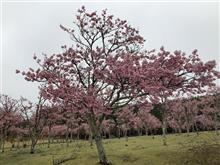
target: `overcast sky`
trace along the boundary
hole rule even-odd
[[[119,18],[128,20],[130,24],[139,29],[141,34],[146,40],[145,47],[151,49],[155,48],[158,49],[161,45],[170,50],[182,50],[188,53],[197,48],[202,59],[205,61],[213,59],[220,62],[219,51],[219,8],[217,3],[127,3],[91,3],[3,3],[3,36],[2,75],[3,73],[1,82],[3,93],[7,94],[17,99],[21,95],[33,101],[36,100],[38,91],[36,83],[27,82],[19,75],[15,75],[15,69],[26,70],[30,67],[36,67],[32,57],[35,52],[39,57],[43,53],[50,54],[60,52],[61,50],[60,46],[67,44],[68,45],[72,44],[68,35],[59,28],[59,24],[71,26],[76,14],[77,9],[84,5],[90,11],[100,11],[107,8],[109,13]]]

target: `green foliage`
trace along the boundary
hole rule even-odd
[[[156,104],[158,105],[155,105],[151,112],[152,116],[153,115],[161,121],[162,121],[162,107],[161,106],[163,105],[159,104]]]

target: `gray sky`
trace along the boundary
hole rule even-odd
[[[155,48],[158,49],[163,45],[169,50],[182,50],[188,53],[197,48],[202,59],[205,61],[213,59],[220,62],[219,51],[219,7],[218,3],[131,3],[97,3],[85,3],[3,3],[3,9],[2,13],[3,29],[2,71],[1,82],[3,93],[10,95],[17,98],[21,95],[33,101],[37,98],[37,84],[25,81],[22,76],[15,74],[15,69],[26,70],[30,67],[36,66],[33,60],[33,52],[39,56],[43,53],[51,54],[56,53],[61,51],[60,46],[65,44],[70,45],[72,44],[68,35],[59,28],[59,24],[71,26],[74,19],[77,9],[84,5],[90,11],[100,11],[107,8],[109,13],[119,18],[128,20],[130,24],[139,29],[141,34],[146,40],[145,47],[151,49]]]

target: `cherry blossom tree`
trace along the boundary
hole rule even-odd
[[[48,106],[44,105],[46,101],[47,100],[43,98],[41,94],[40,95],[38,98],[38,103],[34,104],[22,97],[21,98],[19,102],[20,105],[19,108],[22,114],[23,120],[23,121],[27,123],[28,132],[31,139],[31,147],[30,152],[32,155],[35,151],[35,148],[38,141],[42,133],[43,129],[46,125],[48,116],[49,115],[47,111],[49,108]]]
[[[145,109],[140,109],[140,110],[137,115],[140,119],[142,123],[143,127],[145,130],[145,134],[148,135],[150,130],[151,134],[153,129],[154,130],[155,130],[161,127],[161,123],[155,116],[151,114],[151,111],[153,107],[152,106],[148,106],[148,107],[143,108]]]
[[[198,57],[197,51],[194,51],[191,56],[187,57],[183,52],[177,51],[171,53],[161,48],[161,52],[157,54],[153,51],[141,51],[144,41],[143,37],[140,36],[138,30],[129,25],[126,21],[119,19],[114,19],[113,15],[108,15],[104,9],[100,15],[95,12],[90,13],[86,11],[84,5],[78,12],[75,23],[75,29],[65,27],[61,25],[60,27],[69,34],[74,43],[73,47],[62,46],[63,52],[58,54],[46,55],[42,60],[34,56],[34,58],[40,67],[35,70],[30,67],[29,71],[22,73],[27,81],[45,82],[46,85],[42,92],[44,98],[50,99],[55,102],[62,100],[75,107],[75,110],[85,117],[90,127],[95,140],[99,158],[101,164],[109,164],[102,142],[100,127],[106,116],[111,115],[130,103],[139,101],[144,102],[149,101],[152,103],[159,102],[163,105],[173,93],[179,90],[193,92],[202,91],[202,87],[211,86],[216,76],[220,74],[214,70],[215,62],[211,61],[204,64]]]
[[[4,151],[4,147],[5,141],[10,132],[17,132],[17,126],[20,121],[20,115],[19,113],[17,104],[18,104],[17,100],[14,99],[7,95],[1,94],[0,97],[0,148],[3,153]]]
[[[177,100],[173,100],[168,103],[169,109],[168,113],[168,117],[167,118],[169,127],[175,130],[176,133],[178,131],[179,134],[182,133],[183,126],[185,122],[184,112],[182,106],[182,100],[180,99],[175,99]]]
[[[168,51],[163,47],[161,47],[159,52],[155,54],[153,51],[148,58],[144,63],[142,71],[143,77],[144,77],[144,73],[148,73],[147,75],[148,77],[145,76],[145,79],[149,79],[154,80],[157,85],[157,92],[150,94],[156,96],[160,105],[162,117],[163,144],[166,145],[166,132],[167,122],[168,102],[174,98],[177,94],[180,98],[184,93],[199,94],[204,93],[207,87],[214,86],[215,84],[215,79],[220,78],[220,74],[215,68],[216,64],[215,61],[209,61],[204,63],[199,57],[197,50],[194,50],[188,57],[184,52],[176,50],[172,53]],[[152,75],[149,77],[149,71]]]
[[[132,86],[135,85],[132,80],[132,76],[135,72],[135,62],[139,59],[138,52],[144,40],[136,29],[127,24],[127,21],[118,19],[114,19],[112,15],[107,15],[106,10],[102,11],[100,16],[96,12],[88,13],[83,6],[78,12],[77,18],[75,24],[76,29],[67,28],[61,25],[61,28],[65,31],[70,34],[72,40],[76,43],[74,47],[69,48],[63,46],[64,52],[60,54],[55,54],[51,56],[47,56],[41,61],[35,56],[34,56],[40,67],[36,70],[31,69],[27,72],[22,72],[26,80],[31,81],[47,82],[47,85],[44,91],[44,97],[49,98],[55,101],[61,99],[68,101],[77,108],[81,110],[79,111],[86,116],[88,122],[91,128],[96,144],[100,161],[103,164],[108,164],[108,162],[102,142],[99,126],[95,121],[102,121],[106,115],[110,114],[115,110],[128,104],[133,99],[139,95],[145,95],[142,93],[138,93],[133,90]]]
[[[197,118],[201,126],[202,124],[203,128],[205,128],[209,130],[214,128],[216,135],[219,135],[218,128],[220,127],[220,123],[219,118],[220,118],[219,101],[219,91],[218,87],[214,87],[208,90],[207,95],[204,96],[199,99],[199,109],[200,113]]]
[[[105,139],[107,136],[107,134],[109,139],[111,136],[111,131],[114,127],[115,124],[113,120],[111,119],[105,119],[102,123],[101,129],[102,127],[102,131],[104,134]]]
[[[213,108],[214,110],[213,112],[215,113],[211,115],[213,115],[214,126],[215,132],[216,130],[216,135],[220,135],[219,134],[218,130],[220,126],[220,86],[215,86],[208,91],[209,95],[212,95],[209,97],[211,104],[210,108]]]
[[[51,140],[53,143],[53,134],[52,129],[57,123],[63,119],[63,113],[61,108],[59,104],[57,104],[51,103],[51,106],[49,107],[47,107],[47,115],[46,128],[45,132],[46,131],[48,138],[48,149],[50,146]]]
[[[125,106],[127,107],[123,107],[119,112],[118,110],[117,117],[119,119],[118,122],[121,126],[122,130],[123,130],[126,141],[128,141],[128,131],[132,126],[134,123],[135,114],[133,113],[131,109],[133,107]]]

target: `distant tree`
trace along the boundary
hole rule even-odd
[[[143,127],[145,130],[146,135],[150,134],[148,133],[151,132],[152,134],[152,130],[153,130],[157,129],[161,127],[161,123],[160,120],[153,115],[151,114],[151,110],[154,108],[150,105],[148,106],[146,106],[137,113],[137,117],[140,118],[140,119],[142,123]]]
[[[184,128],[183,125],[184,127],[185,119],[184,112],[182,106],[182,100],[180,99],[175,99],[177,100],[170,101],[168,104],[169,109],[168,113],[168,117],[167,118],[169,127],[175,130],[176,133],[178,131],[179,134],[182,133],[182,129]]]
[[[38,102],[35,104],[32,103],[26,99],[22,97],[21,98],[19,101],[19,108],[21,112],[23,120],[27,125],[28,133],[31,140],[31,147],[30,152],[32,155],[35,151],[35,148],[38,141],[43,131],[43,129],[46,125],[47,121],[48,111],[46,110],[50,109],[49,107],[45,105],[46,99],[43,98],[41,94],[40,95],[38,98]]]
[[[45,118],[47,118],[45,128],[46,128],[45,130],[48,137],[48,145],[47,145],[49,149],[51,141],[53,141],[53,137],[54,135],[52,129],[55,125],[63,120],[63,116],[62,107],[58,104],[51,103],[51,106],[48,106],[45,115],[46,115]]]
[[[14,99],[7,95],[1,94],[0,97],[0,148],[3,153],[4,151],[4,146],[6,138],[8,137],[10,132],[18,132],[18,125],[21,120],[20,115],[18,109],[18,104],[17,100]]]
[[[157,87],[151,95],[155,97],[160,105],[162,127],[163,137],[163,145],[166,145],[166,136],[167,122],[168,104],[173,98],[177,96],[182,98],[186,93],[195,95],[197,94],[201,94],[206,92],[207,87],[211,87],[215,85],[214,81],[220,77],[220,73],[215,70],[216,62],[214,61],[203,62],[199,57],[197,50],[194,50],[188,57],[184,52],[176,50],[172,53],[168,51],[163,47],[161,47],[159,52],[155,54],[154,52],[150,53],[145,61],[143,61],[142,69],[140,74],[141,78],[154,80]],[[148,90],[147,85],[143,85],[142,90]]]
[[[212,103],[213,103],[211,107],[214,108],[214,112],[213,110],[214,113],[212,115],[214,123],[214,128],[216,132],[216,135],[219,135],[219,131],[218,130],[220,127],[220,86],[216,86],[212,88],[207,92],[212,96],[210,96],[211,102]]]
[[[127,107],[123,107],[120,111],[119,110],[117,114],[118,122],[122,130],[123,130],[126,141],[128,141],[128,130],[132,128],[133,123],[134,125],[135,114],[131,111],[130,107],[131,108],[133,107],[125,106]]]

